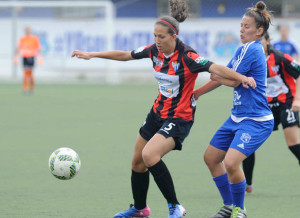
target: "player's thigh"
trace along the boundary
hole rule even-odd
[[[175,145],[175,142],[172,136],[167,138],[164,136],[158,133],[154,135],[149,142],[148,142],[143,150],[143,158],[146,163],[146,165],[152,165],[156,162],[157,162],[166,154],[170,151],[174,149]]]
[[[207,165],[214,165],[220,163],[224,160],[226,153],[227,152],[223,150],[215,147],[211,145],[209,145],[206,150],[204,154],[204,160]]]
[[[299,134],[299,127],[295,125],[295,126],[285,128],[283,131],[284,131],[285,138],[288,146],[292,146],[300,143]]]
[[[271,134],[273,130],[274,125],[274,121],[273,119],[268,121],[255,121],[250,119],[246,119],[240,123],[239,124],[238,130],[236,131],[235,136],[230,146],[230,148],[237,150],[242,153],[248,157],[249,156],[259,148],[267,139]]]
[[[299,116],[298,112],[293,112],[291,109],[291,105],[287,105],[287,104],[282,106],[282,111],[281,109],[280,117],[284,133],[286,141],[288,145],[294,145],[299,143],[300,142],[299,137]]]
[[[247,156],[239,151],[235,149],[231,148],[229,148],[224,159],[224,163],[227,169],[230,168],[234,168],[239,167],[243,160],[247,158]]]
[[[237,124],[234,122],[233,122],[231,118],[228,118],[223,124],[217,131],[214,135],[210,142],[210,145],[218,149],[222,150],[226,152],[229,148],[231,143],[234,138],[235,134],[234,133],[234,129],[236,129]]]

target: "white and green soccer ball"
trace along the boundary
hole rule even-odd
[[[49,168],[51,173],[57,178],[63,180],[67,180],[71,179],[78,173],[81,166],[81,164],[79,156],[75,151],[70,148],[63,147],[56,150],[50,155],[49,162]]]

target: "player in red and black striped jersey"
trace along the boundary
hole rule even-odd
[[[267,76],[267,86],[266,93],[268,100],[269,106],[272,111],[274,118],[274,131],[278,130],[278,126],[281,122],[286,140],[288,147],[298,160],[300,165],[300,149],[299,126],[299,114],[298,114],[300,107],[300,67],[291,56],[273,48],[270,43],[270,38],[268,33],[266,33],[261,41],[265,51],[268,69]],[[247,187],[246,191],[249,193],[252,192],[252,179],[255,160],[255,155],[254,153],[243,162],[243,166],[247,182]]]
[[[160,18],[155,24],[154,31],[154,37],[155,43],[132,51],[83,52],[77,50],[73,52],[72,57],[87,59],[95,57],[123,61],[145,58],[150,58],[153,63],[153,73],[159,84],[159,94],[144,123],[140,129],[139,134],[136,140],[135,148],[132,160],[132,171],[131,180],[134,203],[130,208],[115,215],[114,217],[149,217],[150,210],[146,203],[146,199],[149,185],[149,172],[152,174],[156,183],[167,201],[169,209],[169,218],[177,218],[181,217],[185,214],[185,210],[179,203],[177,199],[172,177],[167,167],[161,159],[164,155],[174,149],[181,150],[183,141],[187,136],[193,124],[195,108],[196,104],[193,95],[193,91],[196,79],[199,72],[208,71],[229,79],[240,81],[246,89],[249,85],[255,88],[256,84],[253,78],[244,76],[226,67],[215,64],[206,59],[199,56],[192,48],[185,44],[177,38],[179,30],[179,22],[183,22],[187,16],[187,7],[185,1],[170,0],[172,15]]]
[[[131,54],[134,59],[149,58],[153,61],[153,73],[159,84],[159,94],[154,104],[153,109],[154,113],[158,115],[161,119],[181,118],[187,121],[193,120],[195,108],[196,104],[192,93],[198,73],[204,71],[209,71],[209,69],[212,64],[211,62],[201,57],[190,47],[177,38],[175,41],[175,49],[171,54],[166,56],[163,52],[160,52],[158,46],[155,44],[140,48],[132,52]]]

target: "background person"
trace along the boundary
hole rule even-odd
[[[134,201],[134,205],[130,205],[130,208],[115,215],[114,218],[147,217],[150,215],[150,209],[146,202],[149,183],[149,172],[151,173],[158,187],[168,203],[169,211],[168,218],[179,218],[185,215],[185,210],[178,200],[176,194],[175,189],[171,175],[162,157],[173,150],[181,150],[183,141],[188,135],[193,123],[196,104],[193,95],[194,85],[199,72],[208,71],[232,79],[242,82],[245,87],[249,84],[254,87],[255,83],[253,79],[237,73],[230,69],[220,65],[215,64],[201,57],[190,47],[177,38],[179,31],[179,22],[183,22],[188,15],[186,2],[178,0],[169,0],[172,16],[163,17],[157,20],[154,26],[154,37],[155,43],[144,47],[139,48],[134,51],[117,51],[95,52],[74,51],[72,57],[87,59],[95,57],[123,61],[127,61],[136,59],[149,58],[152,60],[153,64],[154,75],[158,82],[159,86],[159,92],[152,108],[140,130],[137,137],[132,162],[131,186]]]
[[[14,60],[15,65],[19,64],[18,63],[19,55],[22,57],[23,61],[23,69],[24,73],[23,82],[23,92],[26,93],[33,93],[34,89],[34,80],[33,71],[35,64],[35,59],[38,54],[41,62],[42,57],[41,54],[41,46],[39,38],[31,33],[31,28],[26,26],[25,31],[25,35],[20,38],[19,41],[17,48],[16,48]]]
[[[289,32],[290,30],[288,25],[281,25],[277,27],[280,34],[280,40],[276,42],[273,43],[273,45],[274,49],[278,50],[291,56],[295,58],[295,60],[299,62],[300,60],[299,54],[296,48],[296,46],[293,42],[289,40]]]
[[[242,18],[240,32],[240,38],[243,45],[239,48],[234,56],[227,66],[243,75],[250,76],[255,79],[257,86],[255,89],[245,89],[238,83],[212,74],[211,78],[216,81],[211,81],[194,91],[196,100],[201,95],[206,93],[223,84],[235,87],[233,94],[233,103],[232,114],[216,132],[205,152],[204,157],[205,162],[210,171],[214,181],[220,193],[223,200],[223,207],[215,214],[210,218],[240,218],[247,217],[247,213],[244,204],[246,182],[244,172],[240,166],[243,160],[245,159],[261,146],[270,135],[272,131],[274,123],[272,112],[268,107],[268,102],[265,95],[266,85],[266,77],[267,67],[264,59],[265,57],[260,40],[262,36],[268,29],[271,22],[271,15],[264,2],[259,1],[254,8],[249,8]]]
[[[261,40],[265,53],[268,67],[267,80],[267,90],[266,94],[268,99],[269,106],[274,116],[274,131],[278,130],[278,126],[281,122],[287,146],[295,156],[300,164],[300,150],[299,127],[299,120],[300,98],[300,67],[290,55],[282,53],[271,46],[269,33],[267,31]],[[253,154],[243,161],[243,167],[245,174],[247,183],[246,192],[251,193],[253,189],[252,179],[255,161],[255,154]]]

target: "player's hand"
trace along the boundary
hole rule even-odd
[[[198,99],[201,95],[200,91],[201,90],[197,89],[193,91],[194,96],[195,100],[199,100]]]
[[[43,65],[43,61],[44,61],[43,57],[40,53],[37,57],[37,61],[38,65]]]
[[[89,52],[82,51],[77,50],[73,51],[72,56],[72,57],[76,57],[80,59],[83,59],[88,60],[92,58]]]
[[[17,66],[19,62],[19,58],[18,55],[15,55],[13,60],[13,64],[16,66]]]
[[[299,112],[300,110],[300,100],[294,100],[294,102],[292,104],[292,111],[295,112]]]
[[[253,77],[247,77],[245,75],[242,81],[242,83],[243,87],[248,89],[249,87],[249,86],[253,88],[257,87],[256,86],[256,83]]]

